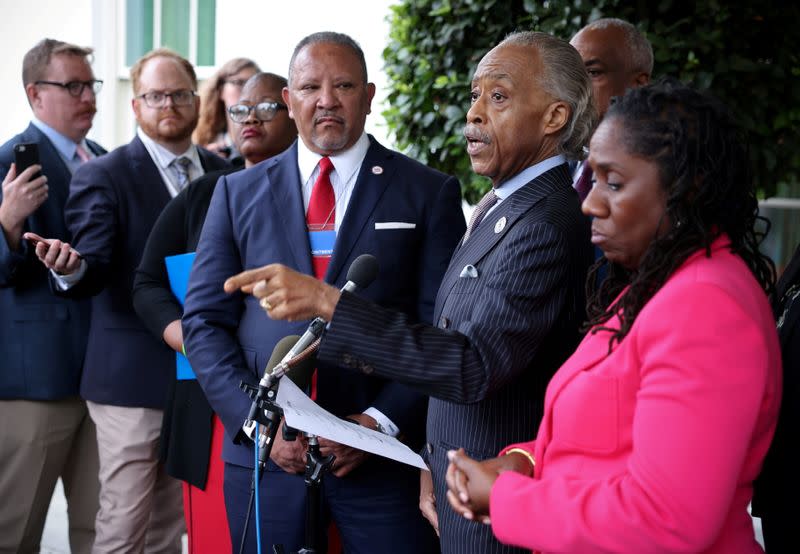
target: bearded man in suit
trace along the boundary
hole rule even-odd
[[[151,229],[164,206],[192,180],[208,172],[229,166],[223,159],[191,143],[191,134],[197,123],[199,110],[196,75],[190,62],[169,49],[153,49],[131,67],[132,106],[139,128],[133,141],[79,167],[72,180],[64,216],[75,248],[61,238],[41,238],[36,248],[37,257],[51,270],[52,289],[60,296],[92,299],[91,325],[80,391],[97,429],[100,466],[100,507],[96,521],[95,551],[105,552],[121,550],[172,552],[181,553],[181,537],[184,530],[180,482],[168,476],[159,460],[159,435],[174,364],[174,352],[150,334],[135,313],[132,303],[132,283]]]

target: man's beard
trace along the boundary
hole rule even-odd
[[[190,137],[196,126],[198,121],[198,115],[193,114],[187,118],[181,112],[171,112],[177,119],[169,125],[161,125],[161,118],[154,126],[147,122],[139,122],[139,125],[148,136],[157,142],[165,142],[169,143],[180,142]]]

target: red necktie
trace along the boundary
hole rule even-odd
[[[330,174],[334,166],[328,157],[322,157],[319,162],[320,171],[312,190],[307,215],[307,223],[309,231],[326,231],[335,229],[335,197],[330,178]],[[324,279],[330,261],[331,255],[313,255],[312,261],[315,276],[320,280]]]
[[[335,196],[330,179],[330,174],[334,166],[328,157],[322,157],[319,162],[319,172],[311,194],[306,218],[308,230],[312,232],[319,231],[333,231],[335,227]],[[315,276],[320,280],[324,279],[332,255],[320,255],[312,254],[312,263]],[[317,371],[315,370],[312,377],[310,396],[312,400],[317,400]]]

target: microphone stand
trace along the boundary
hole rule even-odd
[[[266,433],[255,437],[255,446],[258,450],[258,463],[253,481],[253,488],[239,552],[243,552],[249,517],[255,491],[256,476],[260,479],[269,459],[283,412],[276,402],[280,380],[290,368],[306,359],[316,351],[320,342],[318,338],[296,357],[279,364],[256,387],[241,381],[240,388],[248,394],[254,403],[247,420],[256,421],[266,429]],[[306,489],[305,545],[294,554],[315,554],[320,551],[320,533],[318,520],[321,507],[321,493],[323,476],[330,471],[335,460],[335,455],[322,456],[317,435],[304,433],[308,441],[304,479]],[[296,440],[297,434],[296,430],[284,425],[283,430],[283,438],[287,441]],[[282,544],[273,544],[273,554],[286,554]]]

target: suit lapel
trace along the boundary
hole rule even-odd
[[[295,238],[287,241],[298,271],[312,275],[313,273],[307,227],[305,220],[305,212],[297,160],[297,141],[294,145],[266,168],[266,175],[267,185],[271,198],[269,206],[273,213],[272,221],[281,221],[281,227],[276,226],[275,230],[282,236]]]
[[[394,175],[396,168],[392,161],[391,153],[370,138],[371,145],[362,163],[344,219],[339,227],[333,255],[326,274],[326,282],[335,283],[344,269],[345,263],[349,258],[361,234],[369,231],[365,228],[378,202],[384,193]],[[372,172],[374,166],[379,166],[384,170],[377,175]]]
[[[438,320],[440,308],[460,277],[462,269],[468,265],[477,265],[505,236],[522,216],[545,197],[564,186],[570,186],[571,182],[567,164],[562,164],[537,177],[525,185],[500,204],[482,221],[465,244],[461,243],[452,257],[437,296],[435,320]],[[505,224],[501,226],[497,223],[505,217]]]
[[[147,186],[152,183],[152,192],[155,196],[154,201],[160,203],[163,207],[171,198],[160,172],[141,140],[137,136],[129,143],[128,156],[129,162],[133,170],[132,175],[136,175],[134,182],[138,184]]]

